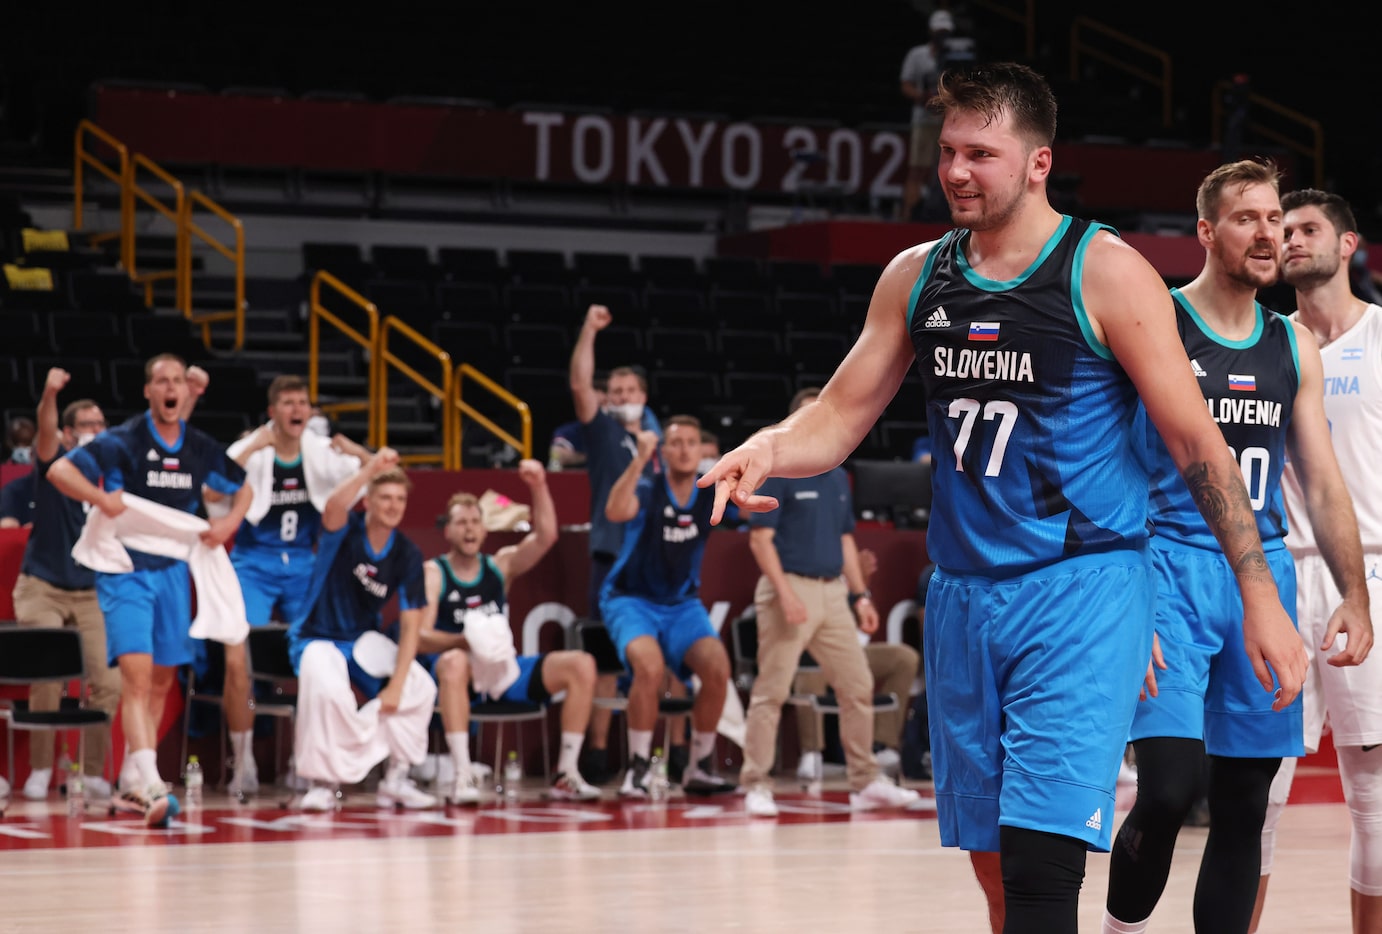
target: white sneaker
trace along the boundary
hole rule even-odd
[[[43,769],[32,769],[23,787],[23,796],[30,800],[43,800],[47,798],[51,783],[52,767]]]
[[[890,775],[895,775],[900,772],[901,762],[899,753],[895,750],[888,747],[882,747],[874,753],[875,760],[880,770]]]
[[[745,809],[748,816],[770,818],[777,817],[779,813],[772,791],[765,788],[756,787],[749,790],[745,799]]]
[[[244,762],[236,764],[232,778],[227,787],[227,793],[233,797],[240,797],[256,795],[260,787],[258,777],[257,763],[251,758],[246,758]]]
[[[850,805],[853,810],[863,811],[886,808],[905,808],[920,800],[920,795],[914,790],[902,788],[881,775],[859,792],[852,792],[850,796]]]
[[[822,780],[823,760],[822,753],[818,751],[802,752],[797,769],[797,775],[800,780],[809,782]]]
[[[437,807],[438,801],[436,797],[424,792],[408,777],[405,771],[381,782],[377,788],[376,797],[377,806],[381,808],[397,807],[412,810],[428,809]]]
[[[325,785],[312,785],[294,805],[295,809],[307,812],[322,813],[333,811],[338,807],[338,800],[334,789]]]
[[[91,776],[83,775],[83,786],[86,797],[100,800],[109,799],[112,794],[112,786],[101,776]]]
[[[578,772],[573,771],[569,773],[559,773],[554,779],[548,791],[548,797],[553,800],[582,801],[598,800],[601,796],[599,789],[589,784]]]
[[[479,785],[472,771],[462,775],[457,775],[452,785],[450,792],[446,797],[446,803],[456,805],[471,805],[478,804],[481,799],[481,793]]]
[[[438,756],[434,754],[427,754],[422,762],[411,767],[409,775],[414,781],[421,783],[429,783],[437,779],[438,765]]]

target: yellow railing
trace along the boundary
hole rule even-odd
[[[84,226],[84,205],[85,169],[88,165],[92,170],[116,184],[122,193],[122,202],[128,174],[129,158],[128,149],[124,144],[89,121],[84,119],[79,122],[74,135],[74,192],[73,229],[80,232]],[[93,137],[115,152],[118,168],[113,169],[87,148],[88,137]],[[96,243],[122,236],[124,228],[122,224],[116,231],[97,234],[92,237],[92,242]],[[128,267],[129,259],[127,252],[130,242],[122,240],[120,247],[121,262]]]
[[[469,364],[463,362],[457,366],[452,384],[454,393],[449,406],[448,420],[455,420],[451,434],[456,443],[455,460],[455,469],[462,468],[460,445],[462,434],[462,418],[467,415],[507,444],[519,451],[522,458],[530,458],[532,454],[532,418],[529,406],[508,390]],[[522,439],[517,438],[497,425],[464,399],[464,385],[467,377],[514,410],[520,416]]]
[[[1300,142],[1297,136],[1289,136],[1281,131],[1257,121],[1250,122],[1246,128],[1257,136],[1274,142],[1295,153],[1312,160],[1313,187],[1324,188],[1324,144],[1322,123],[1299,112],[1281,105],[1270,99],[1254,93],[1248,93],[1248,103],[1250,107],[1271,112],[1304,131],[1311,138],[1308,144]],[[1221,81],[1215,86],[1212,97],[1212,115],[1211,120],[1212,142],[1215,146],[1221,145],[1225,121],[1224,104],[1225,93],[1231,86],[1229,81]]]
[[[315,404],[319,399],[320,361],[320,327],[323,320],[349,339],[366,350],[370,369],[367,381],[369,398],[362,401],[346,401],[326,404],[319,406],[328,414],[350,411],[366,411],[368,420],[368,446],[377,449],[380,445],[381,414],[375,390],[380,366],[379,342],[380,330],[379,312],[374,304],[326,271],[318,271],[312,279],[309,296],[309,396]],[[325,307],[321,301],[321,290],[325,285],[348,300],[351,304],[364,311],[367,319],[367,330],[363,332],[349,324]]]
[[[1017,0],[1023,9],[1019,10],[1009,3],[998,0],[973,0],[973,5],[983,9],[1000,18],[1009,20],[1023,29],[1025,55],[1030,59],[1036,55],[1035,11],[1036,0]]]
[[[131,153],[126,145],[86,119],[80,121],[74,135],[74,192],[73,229],[80,232],[84,226],[85,169],[89,168],[119,186],[120,210],[119,229],[90,235],[92,245],[116,238],[120,240],[120,263],[133,282],[143,285],[145,306],[153,306],[155,282],[171,280],[174,284],[174,305],[190,322],[201,325],[204,345],[211,348],[211,323],[231,320],[235,321],[235,350],[242,349],[244,338],[245,282],[245,254],[242,222],[201,192],[187,189],[180,180],[143,154]],[[230,260],[234,266],[235,309],[199,313],[195,311],[192,291],[193,237]],[[173,224],[175,249],[174,269],[143,273],[138,270],[136,224],[139,207],[148,206]],[[234,246],[228,245],[200,226],[193,217],[198,206],[222,219],[234,232]],[[117,157],[118,171],[91,151],[93,139],[113,151]],[[144,176],[151,176],[171,190],[171,203],[141,183]]]
[[[133,282],[144,285],[145,305],[152,308],[154,283],[171,279],[175,284],[175,307],[181,310],[186,307],[182,290],[182,270],[187,250],[186,236],[182,226],[185,202],[185,191],[182,182],[142,154],[135,153],[130,160],[127,179],[122,194],[122,234],[129,256],[126,270]],[[173,223],[174,230],[175,252],[175,265],[173,269],[142,273],[138,269],[136,227],[136,217],[140,201]],[[168,186],[173,192],[173,203],[170,207],[153,192],[139,184],[141,168]]]
[[[179,292],[185,299],[184,314],[192,323],[201,325],[204,345],[211,347],[211,324],[222,321],[234,321],[235,337],[232,350],[238,351],[243,347],[245,334],[244,314],[246,305],[245,294],[245,249],[243,225],[240,220],[198,190],[193,190],[188,194],[181,226],[186,239],[185,250],[188,261],[182,265]],[[202,242],[232,262],[234,267],[234,305],[232,309],[201,312],[196,311],[192,283],[192,247],[194,239]],[[235,244],[230,247],[212,235],[196,222],[193,211],[199,206],[214,215],[231,228]]]
[[[1161,121],[1163,127],[1170,128],[1173,122],[1172,107],[1172,60],[1168,53],[1107,26],[1086,16],[1078,16],[1072,21],[1070,39],[1070,79],[1079,80],[1080,55],[1097,60],[1126,73],[1156,88],[1161,94]],[[1128,50],[1134,50],[1155,61],[1159,66],[1159,70],[1148,70],[1129,61],[1126,54]],[[1086,36],[1089,32],[1110,40],[1122,47],[1118,52],[1107,51],[1092,44]]]
[[[436,463],[444,469],[459,469],[459,445],[453,442],[451,435],[453,420],[446,414],[446,405],[452,394],[453,373],[450,354],[400,319],[390,316],[381,323],[375,388],[373,394],[379,413],[379,445],[387,445],[389,381],[390,367],[396,369],[439,401],[442,414],[442,438],[440,454],[415,453],[400,456],[402,463]],[[390,335],[395,332],[408,339],[412,345],[441,367],[441,383],[430,380],[390,349]]]

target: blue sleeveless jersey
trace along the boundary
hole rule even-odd
[[[940,568],[952,573],[1006,577],[1080,554],[1116,549],[1140,549],[1147,539],[1145,442],[1132,424],[1139,407],[1135,388],[1109,349],[1095,339],[1082,300],[1082,267],[1087,244],[1102,226],[1066,216],[1031,266],[1016,279],[1000,282],[982,278],[969,266],[962,249],[969,231],[951,231],[931,249],[909,303],[908,326],[926,392],[927,419],[933,455],[933,504],[927,539],[928,553]]]
[[[341,529],[321,534],[313,575],[311,608],[305,618],[290,622],[293,640],[322,639],[351,642],[367,631],[381,629],[383,608],[396,593],[400,610],[425,607],[425,593],[421,551],[405,536],[395,529],[382,550],[376,554],[368,542],[364,512],[354,511]]]
[[[236,534],[235,547],[280,552],[290,549],[300,549],[309,554],[314,547],[320,527],[320,513],[309,500],[301,455],[294,462],[287,464],[275,458],[269,509],[257,526],[245,521]]]
[[[99,476],[107,490],[122,490],[168,507],[194,514],[201,502],[203,484],[220,494],[231,495],[239,489],[245,478],[244,470],[228,456],[225,447],[210,436],[185,422],[181,423],[182,434],[173,445],[165,444],[154,428],[150,414],[146,412],[99,435],[88,444],[65,455],[89,477]],[[129,551],[135,570],[171,567],[176,559]]]
[[[1287,430],[1299,384],[1299,358],[1294,329],[1287,319],[1256,305],[1257,324],[1252,334],[1239,342],[1217,336],[1178,290],[1173,288],[1178,328],[1207,405],[1242,470],[1264,548],[1283,548],[1287,525],[1280,480],[1285,462]],[[1216,551],[1219,547],[1155,427],[1145,420],[1152,467],[1150,509],[1155,534],[1188,545]]]
[[[490,614],[506,613],[507,607],[503,576],[488,555],[481,554],[480,568],[474,579],[464,582],[457,578],[445,556],[433,559],[442,573],[442,586],[439,597],[435,628],[442,632],[463,633],[465,612],[474,610]]]
[[[642,478],[638,485],[639,513],[628,523],[621,551],[606,579],[601,597],[602,602],[609,596],[637,596],[655,603],[671,605],[698,597],[700,571],[706,539],[711,529],[710,516],[714,500],[713,491],[692,487],[688,503],[678,503],[670,490],[665,473],[655,479]]]
[[[21,573],[35,577],[65,590],[91,589],[95,584],[94,572],[74,561],[70,554],[85,524],[87,504],[72,499],[59,492],[47,479],[46,475],[53,462],[68,452],[60,446],[53,461],[35,463],[34,469],[34,508],[36,517],[23,554]],[[94,473],[87,476],[88,481],[97,482]]]

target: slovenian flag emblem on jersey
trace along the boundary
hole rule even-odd
[[[1255,375],[1243,375],[1230,373],[1228,379],[1228,389],[1238,391],[1255,392],[1256,388]]]
[[[172,457],[164,457],[162,460],[162,468],[166,471],[178,471],[180,464],[179,459]]]
[[[968,341],[997,341],[999,336],[999,324],[995,322],[972,322],[969,328]]]

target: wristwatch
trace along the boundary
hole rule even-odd
[[[867,599],[871,600],[871,590],[866,590],[848,595],[848,605],[852,610],[860,600]]]

